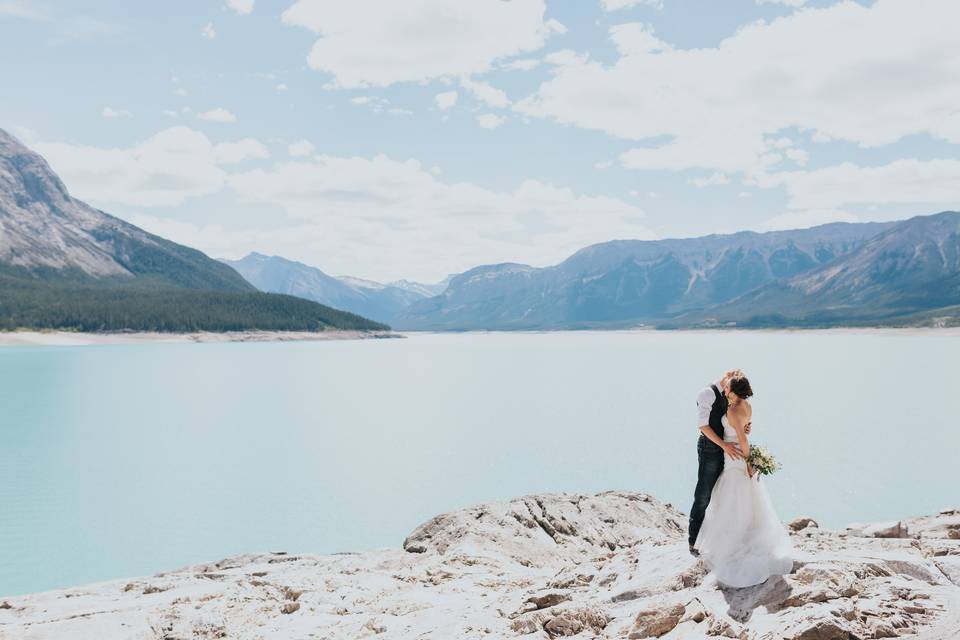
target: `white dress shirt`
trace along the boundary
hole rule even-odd
[[[704,426],[709,425],[709,418],[713,404],[716,398],[712,388],[708,386],[701,391],[697,397],[697,403],[698,423],[697,427],[698,431]],[[723,395],[723,390],[721,386],[721,382],[718,381],[714,383]]]

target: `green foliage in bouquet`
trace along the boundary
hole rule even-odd
[[[776,459],[765,447],[756,445],[751,445],[747,461],[752,467],[756,473],[763,475],[769,475],[780,469],[781,465]]]

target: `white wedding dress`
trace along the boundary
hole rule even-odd
[[[735,460],[725,455],[724,468],[712,491],[711,498],[695,545],[707,567],[722,585],[739,588],[760,584],[772,576],[786,574],[791,571],[795,554],[788,533],[776,514],[760,476],[748,477],[744,459]],[[725,441],[737,443],[736,433],[724,414],[722,420]]]

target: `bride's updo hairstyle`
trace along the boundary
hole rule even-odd
[[[732,393],[743,399],[749,398],[753,395],[753,391],[749,381],[746,376],[738,375],[732,378],[729,383],[729,388]]]

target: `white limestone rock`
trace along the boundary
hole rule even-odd
[[[791,535],[800,555],[792,573],[746,589],[723,589],[687,551],[683,514],[643,493],[608,492],[595,495],[539,495],[472,507],[433,518],[414,530],[401,548],[331,556],[251,554],[146,577],[10,598],[0,603],[0,639],[111,639],[208,638],[254,639],[323,638],[329,640],[365,638],[627,638],[660,637],[668,640],[720,638],[816,640],[905,636],[934,640],[960,637],[960,541],[949,536],[956,513],[901,521],[920,538],[859,537],[808,526]]]
[[[906,538],[909,534],[908,527],[901,521],[895,521],[893,522],[885,522],[873,524],[863,528],[862,535],[866,537],[885,538]]]

